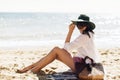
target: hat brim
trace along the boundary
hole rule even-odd
[[[87,23],[91,26],[89,26],[92,30],[95,29],[95,24],[93,22],[82,20],[71,20],[74,24],[81,23]]]

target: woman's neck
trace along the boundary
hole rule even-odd
[[[84,30],[79,30],[82,35],[83,31]]]

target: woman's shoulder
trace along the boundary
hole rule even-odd
[[[89,32],[90,38],[87,34],[83,34],[79,35],[78,39],[83,41],[87,41],[93,39],[94,35],[94,34],[90,32],[90,34]]]
[[[83,41],[88,39],[89,38],[88,35],[84,34],[80,34],[77,39],[78,39]]]
[[[86,34],[82,34],[78,37],[89,38],[89,36]],[[90,32],[89,33],[90,37],[92,37],[94,36],[94,33]]]

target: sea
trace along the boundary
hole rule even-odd
[[[25,48],[40,48],[54,46],[59,46],[63,47],[64,46],[64,42],[68,31],[68,27],[71,22],[71,20],[77,19],[77,17],[82,13],[57,13],[39,12],[0,12],[0,49],[6,49]],[[120,16],[117,14],[105,14],[93,13],[89,13],[85,15],[87,15],[91,18],[89,19],[96,24],[96,27],[94,31],[95,33],[95,41],[96,47],[101,48],[107,48],[120,47]],[[76,28],[73,33],[71,41],[73,40],[80,34],[78,30]]]

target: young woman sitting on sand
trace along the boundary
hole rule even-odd
[[[86,56],[93,60],[95,62],[97,62],[97,57],[96,55],[98,54],[95,49],[94,45],[93,36],[94,38],[94,33],[93,31],[95,27],[95,24],[92,22],[90,22],[89,17],[85,15],[80,15],[78,18],[78,20],[73,20],[71,24],[69,25],[69,29],[65,42],[64,48],[55,47],[50,51],[48,55],[44,57],[37,62],[28,66],[21,70],[17,70],[18,73],[24,73],[28,71],[29,70],[30,70],[34,73],[38,73],[39,71],[50,63],[54,61],[56,59],[62,62],[68,66],[73,72],[76,72],[77,71],[75,67],[75,63],[78,62],[82,62],[82,61]],[[79,31],[80,31],[80,35],[73,41],[70,42],[72,34],[75,28],[76,25]],[[77,51],[76,55],[72,57],[71,55],[72,51],[72,50],[76,50]]]

